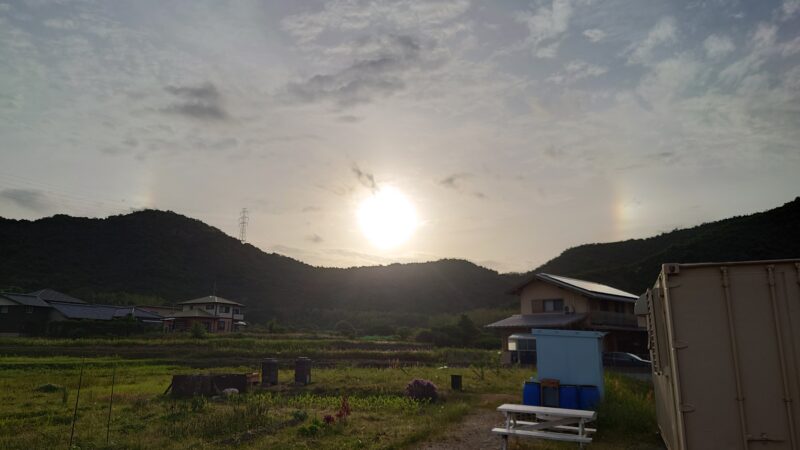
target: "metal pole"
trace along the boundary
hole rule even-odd
[[[81,388],[82,384],[82,377],[84,366],[84,361],[82,361],[81,366],[79,378],[79,383],[76,396],[76,400],[74,408],[72,423],[70,438],[69,446],[70,450],[72,447],[74,435],[75,428],[75,424],[77,419],[77,411],[80,393]]]
[[[114,365],[112,371],[112,375],[111,394],[110,398],[108,414],[107,423],[107,437],[106,441],[108,446],[110,435],[110,426],[111,418],[113,403],[113,399],[115,383],[115,377],[116,365]]]

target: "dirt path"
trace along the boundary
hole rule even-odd
[[[507,395],[494,395],[488,394],[482,396],[478,407],[460,422],[452,426],[440,436],[414,447],[415,450],[470,450],[499,449],[501,441],[499,437],[491,432],[492,427],[502,422],[502,415],[496,411],[496,407],[503,403],[514,402],[516,397]]]

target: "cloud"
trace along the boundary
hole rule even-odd
[[[318,244],[323,242],[324,240],[322,237],[315,233],[310,235],[306,236],[306,240],[313,243]]]
[[[337,121],[345,123],[355,123],[360,121],[361,119],[360,117],[353,115],[342,115],[336,118]]]
[[[73,21],[69,19],[48,19],[44,21],[44,26],[48,28],[63,30],[74,30],[79,28],[77,24]]]
[[[800,0],[784,0],[783,4],[781,9],[783,14],[782,19],[785,20],[791,19],[793,17],[800,11]]]
[[[473,177],[474,175],[470,173],[455,173],[448,176],[438,182],[438,184],[446,188],[454,190],[460,193],[467,194],[479,199],[485,199],[486,195],[482,192],[478,191],[467,191],[464,181],[465,180]]]
[[[343,107],[370,102],[374,97],[387,96],[404,89],[406,85],[403,79],[404,72],[422,66],[422,46],[415,38],[403,35],[390,35],[377,38],[372,42],[378,46],[369,57],[358,59],[345,68],[331,73],[315,75],[302,82],[289,83],[287,89],[290,99],[298,102],[307,103],[329,100]]]
[[[583,34],[586,38],[592,42],[596,43],[602,40],[606,37],[606,33],[602,30],[598,29],[588,29],[583,32]]]
[[[646,64],[651,61],[653,51],[658,47],[667,44],[676,42],[677,36],[677,28],[675,19],[672,17],[662,17],[649,32],[646,37],[637,44],[629,47],[629,51],[628,64]]]
[[[583,79],[600,76],[608,72],[608,68],[606,67],[595,65],[584,61],[576,60],[565,65],[563,70],[549,77],[548,81],[558,84],[571,84]]]
[[[321,11],[297,14],[284,18],[281,22],[282,28],[288,32],[304,44],[318,39],[327,32],[337,31],[344,32],[356,32],[376,26],[382,29],[439,29],[450,21],[464,14],[470,7],[469,0],[440,0],[436,1],[394,0],[375,0],[369,1],[347,0],[335,0],[327,3]]]
[[[451,175],[450,175],[439,181],[440,185],[451,189],[460,190],[462,186],[461,180],[462,182],[464,179],[472,177],[472,174],[466,173],[456,173]]]
[[[735,50],[735,46],[729,37],[711,34],[704,42],[703,46],[708,57],[712,59],[718,59],[723,57]]]
[[[175,97],[176,102],[162,109],[163,112],[183,115],[194,119],[217,120],[225,120],[230,117],[222,105],[221,95],[213,83],[208,82],[198,86],[167,86],[164,89]]]
[[[561,41],[552,41],[559,38],[567,31],[570,19],[573,14],[573,6],[570,0],[553,0],[550,6],[541,6],[534,12],[526,12],[518,13],[516,19],[527,26],[529,33],[524,44],[530,48],[535,56],[542,58],[553,58],[556,54]]]
[[[50,209],[52,203],[42,191],[30,189],[5,189],[0,192],[0,198],[10,201],[20,207],[36,212],[44,212]]]
[[[360,184],[361,184],[374,192],[377,190],[377,184],[374,175],[371,173],[366,172],[360,169],[358,165],[354,164],[351,168],[356,177]]]

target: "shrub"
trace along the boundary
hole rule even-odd
[[[353,325],[346,321],[339,321],[335,326],[335,331],[343,336],[350,338],[354,338],[357,334],[357,331]]]
[[[195,322],[191,328],[191,336],[196,339],[203,339],[207,337],[207,332],[204,326],[197,322]]]
[[[405,392],[407,396],[415,400],[426,400],[432,402],[438,400],[438,388],[432,381],[421,379],[413,379],[406,387]]]
[[[319,420],[315,418],[311,423],[305,426],[298,428],[297,432],[301,436],[307,437],[311,437],[317,435],[321,430],[322,424]]]
[[[292,413],[293,420],[294,420],[300,423],[304,422],[308,417],[308,415],[306,411],[302,410],[297,410]]]
[[[61,386],[49,383],[38,386],[37,388],[33,389],[38,392],[50,393],[62,391],[63,388]]]

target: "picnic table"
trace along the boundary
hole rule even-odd
[[[578,443],[582,447],[593,440],[588,435],[597,431],[593,428],[587,428],[586,424],[596,419],[596,412],[592,411],[511,404],[503,404],[496,409],[505,415],[505,426],[492,428],[492,432],[502,436],[502,449],[507,450],[508,436],[515,436],[574,442]],[[529,420],[530,415],[536,420]]]

